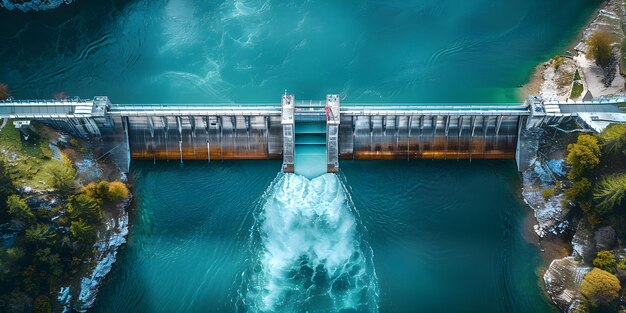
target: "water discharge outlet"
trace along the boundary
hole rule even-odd
[[[364,235],[365,227],[361,224],[348,192],[337,174],[324,174],[312,180],[300,175],[280,173],[263,195],[261,206],[256,210],[250,245],[251,254],[237,294],[237,309],[241,312],[377,312],[379,287],[373,263],[373,253]]]

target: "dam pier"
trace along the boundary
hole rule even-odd
[[[0,101],[0,127],[6,127],[10,118],[26,137],[33,129],[29,122],[34,120],[69,132],[77,136],[95,139],[122,170],[128,171],[132,160],[172,160],[181,162],[192,160],[283,159],[283,172],[338,172],[340,159],[372,159],[516,159],[518,167],[521,171],[533,156],[520,150],[523,145],[523,132],[527,129],[549,125],[554,126],[567,121],[576,121],[581,125],[594,129],[611,122],[626,122],[623,106],[626,98],[620,97],[581,102],[565,102],[545,101],[538,97],[529,97],[524,104],[481,104],[341,103],[339,95],[327,95],[326,101],[296,101],[294,95],[283,94],[280,103],[232,104],[112,104],[108,97],[98,96],[91,100],[12,100]],[[309,159],[323,159],[323,164],[310,165]]]

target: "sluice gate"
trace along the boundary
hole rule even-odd
[[[620,112],[618,104],[626,102],[623,98],[607,99],[577,103],[544,102],[540,97],[530,97],[525,104],[471,104],[459,105],[437,104],[398,104],[340,103],[339,95],[328,95],[325,101],[297,101],[293,95],[284,94],[280,104],[226,104],[152,105],[112,104],[107,97],[97,97],[92,100],[34,101],[0,101],[0,125],[6,126],[6,119],[12,119],[19,129],[34,119],[65,130],[78,136],[95,138],[122,169],[128,170],[131,160],[170,160],[182,162],[190,160],[282,159],[284,172],[306,172],[313,168],[320,172],[338,172],[340,159],[452,159],[517,159],[519,168],[525,156],[519,152],[521,133],[528,128],[557,124],[567,120],[586,118],[593,120],[595,112]]]

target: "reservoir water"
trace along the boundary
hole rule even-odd
[[[526,210],[519,197],[520,185],[514,162],[342,161],[340,174],[311,178],[279,174],[280,161],[213,162],[209,163],[135,162],[132,167],[136,203],[131,234],[92,311],[96,312],[552,312],[553,308],[542,292],[537,270],[542,262],[537,248],[522,238]],[[536,64],[554,55],[570,41],[601,1],[571,0],[565,6],[561,0],[281,1],[119,0],[99,1],[80,0],[56,10],[36,13],[0,12],[0,82],[8,83],[15,98],[49,98],[57,93],[85,97],[107,94],[114,103],[154,103],[277,102],[286,88],[300,99],[321,99],[327,93],[340,93],[345,102],[518,102],[518,91]],[[307,133],[303,145],[316,144],[315,138]],[[303,157],[314,163],[317,149]]]

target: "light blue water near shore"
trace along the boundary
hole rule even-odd
[[[244,311],[331,312],[335,311],[428,312],[552,312],[552,307],[542,293],[536,271],[541,262],[537,249],[522,238],[524,207],[519,198],[519,179],[512,162],[341,162],[341,176],[315,180],[279,175],[280,163],[271,161],[188,163],[135,163],[132,168],[137,198],[132,233],[96,303],[94,312],[223,312]],[[16,98],[48,98],[58,92],[85,97],[108,95],[114,103],[235,102],[277,102],[286,88],[299,99],[320,99],[327,93],[340,92],[344,101],[512,102],[535,65],[558,52],[575,34],[600,1],[519,0],[311,1],[80,0],[50,12],[26,13],[0,11],[0,82],[7,82]]]

